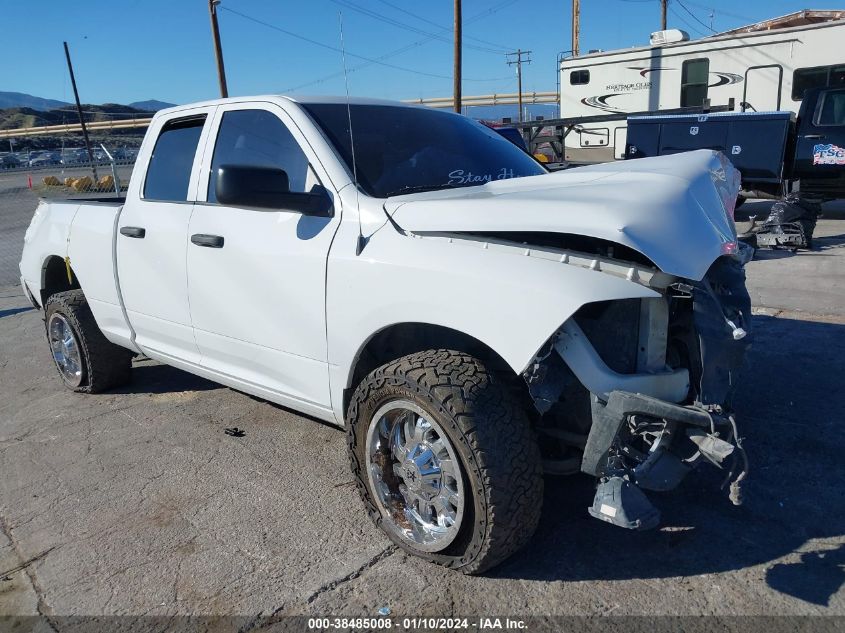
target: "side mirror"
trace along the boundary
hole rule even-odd
[[[330,216],[333,204],[331,197],[324,187],[317,185],[309,192],[290,192],[288,175],[280,168],[236,165],[222,165],[218,168],[215,191],[218,202],[228,206],[254,207],[271,210],[288,210],[300,212],[304,215],[326,217]]]

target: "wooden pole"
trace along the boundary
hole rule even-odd
[[[572,0],[572,42],[571,47],[573,56],[579,56],[580,52],[580,0]]]
[[[460,114],[462,107],[462,25],[461,0],[454,0],[454,84],[453,89],[454,111]]]
[[[667,10],[668,0],[661,0],[661,30],[667,30]]]
[[[523,121],[523,106],[522,83],[522,51],[518,48],[517,55],[518,61],[517,66],[518,88],[518,121],[521,122]]]
[[[221,97],[225,98],[228,97],[228,92],[222,50],[216,10],[216,6],[220,3],[220,0],[209,0],[209,9],[214,49]]]
[[[87,128],[85,123],[77,88],[74,72],[70,56],[67,41],[63,42],[68,67],[78,115],[81,129],[83,134],[85,144],[91,165],[94,178],[96,183],[98,176]]]

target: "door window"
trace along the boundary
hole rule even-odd
[[[829,92],[823,95],[823,100],[821,106],[818,110],[816,125],[821,126],[845,126],[845,90],[838,90]]]
[[[162,201],[187,201],[189,182],[199,139],[205,119],[205,115],[198,117],[169,121],[163,127],[156,142],[148,167],[144,185],[143,198]]]
[[[266,110],[251,109],[225,112],[221,121],[213,155],[207,197],[208,202],[216,202],[216,184],[218,168],[222,165],[273,167],[284,170],[287,174],[291,192],[305,192],[309,165],[307,157],[288,129],[277,116]]]
[[[681,96],[680,103],[681,107],[697,107],[702,106],[704,101],[707,97],[708,89],[709,65],[709,59],[704,58],[684,61],[682,65]]]

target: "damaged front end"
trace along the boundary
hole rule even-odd
[[[790,193],[773,204],[767,217],[760,224],[752,215],[750,225],[739,239],[756,248],[787,249],[812,248],[813,233],[821,210],[820,204],[816,201],[803,198],[797,193]]]
[[[701,281],[672,279],[663,289],[660,297],[587,304],[563,325],[523,376],[541,417],[539,427],[548,472],[564,473],[579,471],[598,477],[599,483],[590,515],[631,530],[656,527],[661,517],[643,491],[673,490],[693,468],[703,463],[727,470],[732,503],[741,504],[740,483],[749,469],[731,406],[731,398],[750,338],[750,302],[741,259],[729,255],[718,258]]]

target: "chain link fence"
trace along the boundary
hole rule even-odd
[[[125,192],[145,129],[117,136],[92,136],[93,164],[89,159],[81,137],[72,135],[50,138],[17,139],[11,146],[16,151],[8,151],[0,155],[0,287],[19,283],[20,274],[18,266],[23,246],[23,238],[39,200],[120,196]]]

